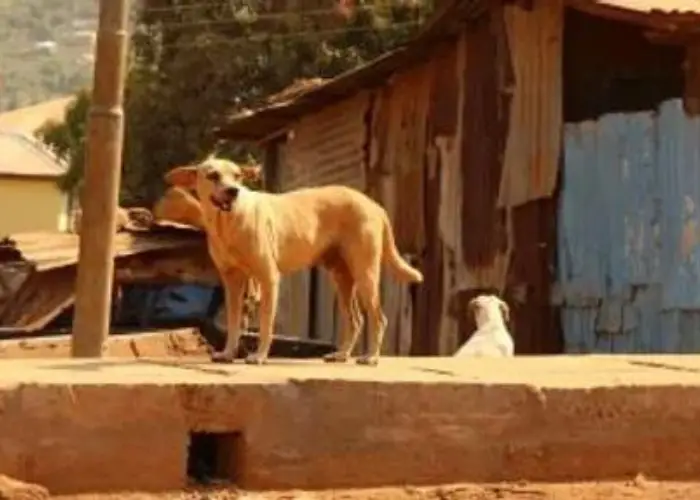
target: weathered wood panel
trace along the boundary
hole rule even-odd
[[[502,10],[513,75],[503,75],[500,85],[511,92],[509,126],[498,203],[498,207],[514,207],[536,199],[552,197],[555,189],[561,150],[562,104],[563,0],[534,0],[531,10],[516,3],[504,6]]]

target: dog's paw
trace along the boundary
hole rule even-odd
[[[361,356],[356,359],[356,363],[359,365],[370,366],[377,366],[378,364],[379,358],[376,356]]]
[[[340,352],[334,352],[323,356],[323,360],[328,363],[343,363],[347,362],[350,358],[348,354]]]
[[[245,358],[245,363],[251,365],[261,365],[266,363],[267,361],[266,357],[260,356],[256,354],[251,354]]]
[[[228,353],[221,351],[223,352],[216,352],[212,353],[211,357],[211,361],[215,363],[233,363],[234,355]]]

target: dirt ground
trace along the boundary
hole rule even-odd
[[[488,485],[453,485],[435,488],[414,488],[410,487],[363,490],[337,490],[318,492],[295,491],[258,493],[238,491],[234,489],[202,490],[159,495],[149,494],[87,495],[54,497],[63,500],[225,500],[233,499],[248,500],[377,500],[381,499],[400,500],[569,500],[647,499],[652,500],[700,500],[700,483],[653,482],[640,477],[627,482],[554,484],[531,484],[527,483]]]

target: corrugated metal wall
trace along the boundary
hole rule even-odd
[[[700,237],[700,119],[685,116],[681,99],[664,102],[656,112],[605,115],[597,121],[566,125],[565,135],[565,165],[559,217],[559,297],[562,302],[562,317],[566,352],[686,352],[700,350]]]
[[[285,145],[280,171],[280,186],[284,191],[306,186],[315,186],[331,184],[341,184],[365,190],[365,120],[369,102],[368,95],[363,93],[354,98],[304,118],[294,127],[292,135]]]
[[[509,126],[499,197],[499,207],[515,207],[534,200],[552,197],[556,186],[561,144],[562,104],[563,0],[534,0],[532,7],[527,10],[517,3],[504,6],[503,11],[513,75],[505,75],[502,87],[509,86],[512,90]]]
[[[362,190],[366,188],[365,171],[366,156],[365,145],[366,126],[365,122],[370,100],[365,92],[351,99],[304,118],[294,128],[292,136],[286,143],[280,146],[277,190],[286,191],[302,187],[336,184],[346,185]],[[292,274],[282,280],[279,299],[277,329],[285,334],[305,337],[312,334],[315,338],[335,341],[340,323],[335,306],[335,292],[327,274],[319,270],[308,270]],[[310,301],[315,296],[319,299]]]

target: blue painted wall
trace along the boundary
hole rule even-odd
[[[680,99],[662,103],[657,112],[607,115],[596,121],[565,125],[565,162],[558,223],[558,298],[562,306],[561,318],[567,352],[700,352],[700,120],[686,117]]]

